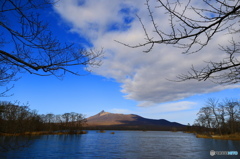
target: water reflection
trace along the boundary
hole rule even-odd
[[[59,158],[92,158],[96,157],[107,158],[161,158],[165,159],[185,158],[210,158],[210,150],[221,151],[238,151],[240,154],[240,141],[219,140],[196,138],[193,134],[189,134],[180,132],[167,132],[149,131],[145,132],[141,131],[115,131],[115,134],[109,134],[113,131],[106,131],[106,133],[99,133],[90,130],[88,134],[78,135],[50,135],[40,136],[31,141],[34,141],[31,146],[26,148],[21,151],[18,150],[4,153],[0,153],[0,158],[27,158],[31,157],[38,158],[52,158],[50,157]],[[231,158],[239,158],[239,154],[238,156],[231,156]],[[226,156],[218,156],[218,158],[226,158]]]
[[[34,140],[38,138],[38,136],[0,136],[0,152],[7,152],[15,150],[22,150],[26,148],[31,146],[34,142]]]

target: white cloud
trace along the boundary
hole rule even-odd
[[[120,1],[104,0],[62,0],[54,8],[56,12],[60,14],[62,18],[72,26],[71,31],[79,33],[79,34],[91,39],[91,40],[99,38],[114,25],[117,27],[122,27],[118,25],[124,25],[124,22],[126,15],[132,17],[136,12],[133,7],[133,2],[125,0]],[[122,9],[127,9],[126,11],[122,11]]]
[[[126,98],[138,101],[140,106],[144,107],[170,101],[174,101],[188,97],[193,95],[218,91],[230,88],[239,87],[239,85],[231,86],[219,86],[209,81],[201,82],[193,81],[179,82],[172,82],[166,79],[176,79],[177,75],[187,72],[192,64],[197,68],[201,68],[206,64],[202,61],[212,60],[217,61],[223,58],[225,55],[218,51],[219,43],[225,44],[232,37],[228,35],[224,36],[218,34],[211,40],[211,44],[198,53],[189,55],[180,54],[180,50],[171,46],[161,45],[156,45],[152,52],[147,54],[142,52],[145,48],[132,49],[124,46],[114,41],[115,40],[121,41],[130,44],[136,44],[144,42],[144,32],[137,18],[127,25],[124,20],[128,14],[132,19],[136,11],[141,18],[148,30],[154,29],[150,21],[144,0],[133,1],[127,0],[88,0],[83,3],[79,4],[77,0],[66,0],[61,2],[55,9],[61,16],[66,21],[71,24],[72,30],[89,39],[93,44],[95,48],[104,48],[105,54],[103,61],[103,65],[97,69],[93,69],[94,73],[103,76],[114,79],[122,84],[122,92],[126,94]],[[153,13],[160,15],[159,25],[165,29],[169,29],[168,19],[161,12],[163,11],[158,9]],[[171,109],[186,109],[190,107],[170,105]],[[118,30],[111,30],[111,25],[116,23]],[[128,11],[122,11],[123,8],[128,9]],[[154,34],[150,32],[151,36],[155,36]],[[161,109],[166,109],[162,105]],[[152,4],[156,1],[150,1]]]
[[[154,113],[156,114],[170,112],[176,112],[188,110],[193,109],[195,109],[198,105],[197,103],[188,101],[181,101],[179,102],[174,102],[156,105],[153,106],[146,109],[145,107],[142,107],[141,110],[143,112],[146,114],[150,114]]]

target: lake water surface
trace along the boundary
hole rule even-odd
[[[88,134],[78,135],[49,135],[39,136],[35,138],[30,146],[23,149],[8,152],[0,153],[0,158],[8,158],[12,159],[19,158],[57,158],[70,159],[113,158],[145,159],[151,158],[156,159],[176,159],[180,158],[185,159],[232,158],[240,158],[240,141],[222,140],[209,139],[197,138],[192,134],[180,132],[156,131],[107,131],[104,133],[99,133],[96,131],[88,131]],[[210,156],[210,150],[219,151],[238,151],[238,155],[226,156],[227,155]],[[115,134],[110,134],[111,132],[115,132]]]

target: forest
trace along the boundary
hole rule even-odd
[[[30,106],[21,105],[17,102],[13,103],[9,102],[0,102],[0,134],[3,135],[21,135],[28,134],[30,135],[39,132],[44,132],[49,134],[54,133],[76,133],[81,132],[82,128],[82,127],[86,122],[86,120],[82,114],[77,113],[73,112],[56,115],[51,113],[47,114],[38,114],[36,110],[32,110],[28,107]]]
[[[187,127],[187,131],[194,132],[202,135],[197,135],[200,137],[204,137],[203,134],[205,134],[205,137],[213,137],[213,135],[217,135],[221,138],[220,136],[225,137],[229,137],[232,139],[236,138],[240,139],[240,101],[236,99],[227,99],[227,98],[221,101],[217,99],[213,98],[209,98],[206,102],[205,106],[202,107],[197,114],[197,118],[192,126],[188,125]]]

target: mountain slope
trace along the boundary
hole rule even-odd
[[[125,129],[131,129],[129,128],[136,129],[167,129],[175,127],[180,128],[180,127],[184,127],[185,125],[180,124],[176,122],[170,122],[164,119],[161,119],[157,120],[144,118],[140,116],[132,114],[124,115],[126,114],[116,114],[103,111],[101,111],[101,112],[95,115],[88,118],[87,119],[87,127],[111,127]]]

